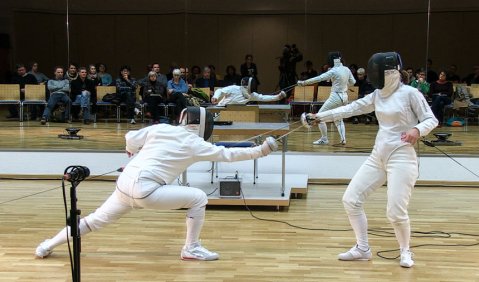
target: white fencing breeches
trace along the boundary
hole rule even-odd
[[[188,222],[188,226],[195,234],[187,234],[187,237],[192,237],[192,240],[197,240],[204,220],[205,212],[205,207],[207,203],[207,196],[201,189],[191,187],[172,185],[161,185],[154,181],[140,178],[136,180],[126,177],[120,177],[117,184],[124,191],[129,191],[129,186],[140,190],[142,186],[150,189],[152,185],[158,186],[151,194],[142,199],[134,199],[116,189],[110,197],[94,212],[85,217],[80,220],[80,234],[83,235],[92,231],[98,230],[114,222],[133,209],[148,208],[152,209],[165,210],[187,208],[187,222],[189,218],[195,219],[195,223]],[[65,228],[50,240],[51,249],[66,242],[67,238],[67,228]]]
[[[340,93],[332,92],[329,97],[321,107],[318,112],[322,112],[336,108],[348,104],[348,97],[347,93]],[[346,141],[345,126],[343,120],[334,121],[337,128],[341,141]],[[320,131],[323,139],[327,139],[327,127],[325,122],[320,122],[318,125]]]
[[[368,196],[381,186],[387,181],[387,218],[392,224],[401,248],[409,248],[410,226],[408,212],[407,210],[412,191],[418,176],[418,167],[416,154],[412,146],[402,146],[394,151],[386,161],[382,156],[375,150],[355,174],[343,196],[343,203],[351,223],[356,235],[357,241],[363,245],[367,242],[367,222],[363,206]]]

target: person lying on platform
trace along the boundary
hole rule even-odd
[[[225,106],[229,104],[245,104],[251,101],[270,102],[277,101],[281,100],[286,97],[286,93],[282,90],[279,94],[273,95],[263,95],[255,92],[256,90],[256,85],[255,81],[253,77],[244,77],[241,81],[241,86],[233,85],[229,86],[218,89],[214,92],[211,102],[220,106]]]
[[[215,145],[206,141],[212,133],[214,124],[212,115],[201,107],[188,107],[181,112],[179,126],[174,126],[167,124],[158,124],[138,130],[131,131],[126,134],[126,151],[129,157],[136,155],[126,166],[118,178],[115,191],[96,211],[81,219],[79,223],[79,234],[83,236],[92,231],[96,231],[114,222],[132,210],[146,208],[161,210],[180,209],[187,209],[186,216],[186,240],[179,257],[184,260],[217,260],[219,255],[201,246],[199,238],[205,218],[205,208],[208,201],[207,195],[201,189],[185,186],[174,185],[175,180],[192,164],[201,161],[212,161],[229,162],[253,159],[266,156],[279,148],[274,137],[268,137],[261,145],[247,148],[227,148]],[[69,226],[64,228],[52,238],[44,241],[36,248],[35,255],[39,258],[49,257],[55,247],[67,242],[67,236],[71,235]]]

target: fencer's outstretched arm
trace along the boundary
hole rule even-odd
[[[278,146],[276,140],[272,137],[268,137],[262,144],[254,147],[244,148],[226,148],[223,146],[217,146],[205,141],[200,138],[194,138],[194,140],[189,140],[189,142],[194,142],[198,144],[192,144],[191,149],[193,150],[192,155],[197,161],[213,161],[230,162],[254,159],[266,156],[272,152],[277,150]]]
[[[297,82],[299,86],[304,86],[309,85],[323,81],[326,81],[331,79],[334,75],[333,71],[330,70],[320,75],[309,79],[304,81],[299,81]]]
[[[378,94],[374,92],[370,94],[347,105],[330,110],[322,112],[318,112],[317,114],[312,114],[314,118],[318,119],[318,120],[326,122],[330,122],[346,118],[353,116],[366,114],[374,111],[374,96]]]

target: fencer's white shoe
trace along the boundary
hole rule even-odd
[[[327,138],[323,138],[323,137],[313,142],[314,145],[325,145],[329,144],[329,142]]]
[[[200,242],[192,244],[189,246],[184,246],[181,252],[181,259],[184,260],[202,260],[206,261],[217,260],[219,257],[218,253],[212,252],[201,246]]]
[[[414,264],[414,262],[412,258],[413,257],[413,253],[409,250],[401,250],[400,262],[400,266],[407,268],[409,268],[413,266]]]
[[[370,249],[364,251],[360,249],[359,249],[358,245],[356,245],[353,247],[348,251],[344,253],[339,254],[338,257],[339,260],[347,261],[360,260],[369,260],[372,258],[372,254]]]
[[[136,124],[136,123],[135,119],[131,119],[130,122],[130,124]]]
[[[346,140],[341,140],[340,143],[340,145],[346,145]]]
[[[48,239],[43,242],[39,244],[39,245],[36,249],[35,254],[37,258],[45,258],[49,256],[53,251],[48,246],[48,241],[49,241]]]
[[[286,98],[287,94],[283,91],[282,90],[279,94],[279,98],[280,100]]]

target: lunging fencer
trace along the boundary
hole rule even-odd
[[[186,208],[186,240],[179,257],[184,260],[215,260],[219,258],[218,254],[208,250],[200,244],[199,237],[205,218],[205,208],[208,201],[207,196],[203,191],[197,188],[176,185],[172,184],[176,178],[192,164],[201,161],[211,161],[228,162],[255,159],[265,156],[276,150],[278,146],[274,138],[269,137],[259,146],[248,148],[226,148],[222,146],[216,146],[206,141],[213,132],[213,116],[203,108],[197,107],[188,107],[181,112],[179,126],[174,126],[167,124],[159,124],[128,132],[125,137],[126,141],[126,151],[129,157],[136,155],[126,166],[117,181],[115,191],[96,211],[81,219],[79,225],[80,235],[84,235],[92,231],[96,231],[116,221],[124,215],[135,209],[148,208],[162,210],[179,209]],[[36,257],[43,258],[49,256],[55,247],[67,242],[67,236],[71,236],[70,227],[66,227],[52,238],[44,241],[36,249]]]
[[[252,77],[244,77],[241,81],[241,86],[233,85],[221,88],[216,90],[211,100],[212,104],[216,104],[219,106],[225,106],[229,104],[241,105],[246,104],[251,101],[268,102],[278,101],[283,99],[286,97],[286,93],[283,91],[275,95],[266,95],[260,94],[256,92],[256,80]]]
[[[321,107],[318,112],[319,113],[345,105],[348,103],[348,86],[353,86],[356,82],[349,68],[342,65],[341,58],[341,53],[337,51],[329,52],[328,57],[328,64],[333,67],[326,72],[313,78],[303,81],[299,81],[296,83],[300,86],[304,86],[323,81],[331,80],[332,84],[330,96]],[[321,138],[312,143],[316,145],[325,145],[329,144],[327,133],[327,127],[325,122],[321,121],[318,125],[321,133]],[[346,141],[345,125],[342,119],[339,119],[334,121],[340,137],[340,144],[345,145]]]
[[[339,260],[370,260],[372,255],[368,240],[368,224],[363,205],[370,194],[380,187],[387,181],[387,216],[393,227],[400,249],[400,266],[409,268],[414,265],[410,248],[410,224],[407,207],[418,175],[418,164],[414,145],[419,137],[427,135],[437,126],[438,122],[424,97],[417,89],[401,83],[400,70],[402,66],[400,54],[393,52],[375,54],[369,59],[367,73],[372,85],[377,88],[374,92],[345,106],[315,114],[307,114],[306,119],[311,124],[319,122],[328,122],[354,116],[366,114],[375,111],[378,121],[379,127],[372,153],[355,174],[345,192],[342,200],[350,222],[355,234],[357,242],[349,251],[339,254]]]

